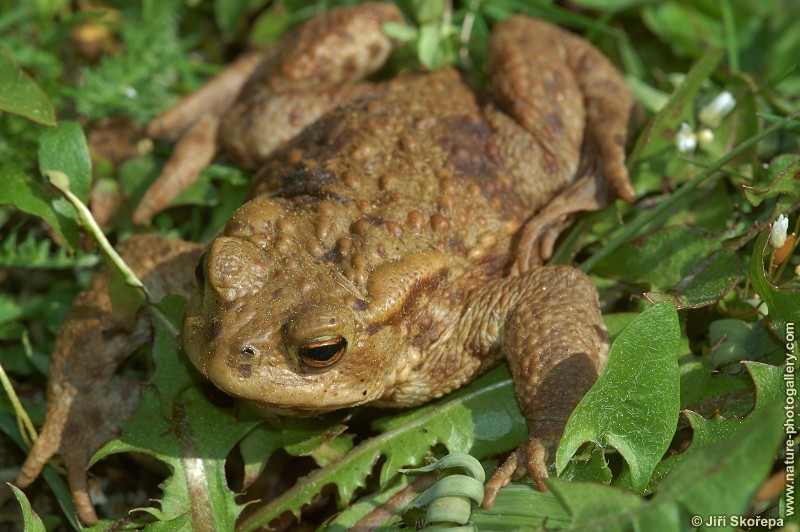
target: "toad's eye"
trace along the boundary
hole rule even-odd
[[[308,365],[317,368],[323,368],[331,365],[340,359],[346,350],[347,346],[347,341],[341,336],[327,336],[315,339],[300,346],[298,353],[302,361]]]
[[[208,253],[206,251],[200,258],[194,272],[197,285],[202,292],[205,287],[205,273],[207,258]]]

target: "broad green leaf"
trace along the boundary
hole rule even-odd
[[[45,527],[41,519],[38,515],[32,508],[28,499],[24,492],[12,484],[10,483],[6,483],[12,490],[19,504],[22,511],[24,527],[26,532],[45,532]]]
[[[601,261],[594,269],[594,273],[632,282],[648,282],[655,291],[670,292],[666,294],[647,294],[654,303],[671,299],[679,308],[694,308],[710,305],[724,297],[738,282],[741,270],[741,264],[736,254],[721,247],[721,239],[687,227],[669,227],[648,234],[634,241],[624,244]]]
[[[343,457],[322,468],[315,470],[277,498],[257,510],[240,524],[242,530],[252,530],[265,524],[288,510],[298,516],[300,509],[315,497],[324,486],[332,484],[337,487],[341,505],[349,502],[358,488],[363,487],[376,462],[383,457],[377,476],[380,485],[384,486],[393,478],[400,467],[419,465],[420,459],[436,445],[441,445],[451,452],[466,452],[480,458],[515,448],[528,433],[527,426],[519,411],[511,379],[506,366],[501,366],[481,377],[473,383],[441,400],[421,408],[394,416],[375,424],[382,434],[363,442]]]
[[[674,304],[662,303],[647,310],[623,330],[612,346],[607,367],[596,383],[578,405],[569,420],[557,452],[556,465],[558,472],[563,471],[571,457],[584,442],[592,441],[615,447],[626,460],[631,470],[634,489],[639,492],[645,488],[652,472],[668,447],[676,428],[679,410],[679,371],[676,358],[680,339],[680,329]]]
[[[771,363],[781,363],[784,352],[783,347],[775,342],[761,321],[751,323],[735,319],[725,319],[712,322],[709,327],[709,344],[713,347],[708,355],[710,363],[716,366],[743,360],[756,361]],[[765,360],[765,358],[775,358],[780,356],[780,360]]]
[[[648,501],[618,488],[596,484],[549,479],[546,484],[570,513],[572,529],[595,530],[686,530],[691,515],[700,515],[704,523],[710,515],[745,515],[754,494],[771,469],[774,456],[782,439],[782,413],[780,400],[764,401],[764,407],[747,422],[743,423],[711,444],[686,457],[662,483],[656,494]],[[727,530],[731,527],[720,527]]]
[[[63,200],[50,195],[39,183],[35,181],[13,162],[5,161],[4,163],[0,162],[0,175],[3,185],[0,189],[0,204],[10,204],[22,211],[36,216],[44,220],[51,228],[68,249],[73,250],[78,246],[78,224],[74,217],[74,210],[72,216],[66,216],[54,207],[54,203]]]
[[[800,199],[800,186],[798,186],[798,177],[800,174],[800,156],[793,154],[788,154],[776,157],[770,163],[769,172],[772,178],[771,182],[767,187],[763,189],[748,185],[743,185],[743,192],[745,197],[750,204],[754,206],[758,206],[766,199],[782,194],[786,194],[795,200]]]
[[[36,122],[51,127],[56,125],[56,117],[52,102],[40,87],[15,63],[6,50],[0,47],[0,110],[19,115]]]
[[[697,360],[694,355],[690,355],[682,361],[680,368],[681,374],[681,408],[690,408],[701,413],[711,415],[717,412],[723,412],[727,415],[734,414],[744,415],[752,405],[752,382],[745,374],[729,374],[717,371],[713,365],[703,360]]]
[[[775,286],[770,282],[765,269],[765,264],[768,260],[767,255],[769,233],[763,232],[757,237],[749,265],[749,277],[754,289],[767,305],[769,312],[766,318],[771,330],[785,342],[788,334],[789,323],[797,323],[798,313],[800,306],[800,290],[792,288]]]
[[[659,463],[654,472],[648,492],[655,492],[665,477],[691,455],[711,445],[715,444],[733,436],[737,431],[744,430],[752,423],[763,415],[766,409],[783,395],[782,368],[756,363],[744,363],[756,389],[755,403],[743,417],[723,417],[716,413],[708,420],[691,410],[685,410],[683,414],[693,429],[693,436],[692,441],[688,448],[682,452],[671,456]],[[752,396],[748,394],[748,401],[752,406]]]
[[[49,171],[61,171],[69,177],[69,188],[84,204],[88,204],[91,187],[92,167],[85,136],[81,127],[78,123],[69,121],[61,121],[56,129],[46,131],[40,138],[39,155],[39,166],[41,173],[45,174]]]
[[[571,481],[585,481],[598,482],[608,484],[611,482],[613,475],[604,456],[604,449],[591,444],[586,452],[582,452],[572,457],[568,465],[558,478]]]
[[[749,423],[739,428],[732,437],[706,447],[686,457],[682,462],[662,483],[651,504],[657,505],[663,502],[679,502],[692,514],[701,516],[704,521],[711,515],[744,515],[755,493],[772,468],[774,457],[783,438],[783,411],[780,399],[767,404]]]

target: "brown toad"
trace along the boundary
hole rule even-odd
[[[362,404],[403,407],[420,404],[454,390],[502,360],[508,361],[531,435],[486,484],[489,505],[499,488],[528,471],[540,484],[568,416],[602,369],[608,347],[595,289],[586,276],[570,266],[538,266],[573,212],[600,208],[615,194],[629,201],[633,196],[624,164],[624,144],[632,98],[612,65],[586,41],[546,23],[518,15],[495,26],[488,49],[489,96],[479,98],[450,67],[431,73],[407,73],[387,82],[369,84],[360,80],[382,64],[392,44],[379,34],[381,22],[401,19],[392,6],[367,4],[330,12],[304,24],[258,67],[219,130],[229,153],[248,164],[260,165],[251,200],[238,210],[195,267],[196,288],[188,301],[181,342],[195,366],[222,390],[275,413],[304,416]],[[148,235],[126,246],[125,255],[157,293],[187,293],[186,282],[200,248]],[[116,325],[107,299],[86,295],[79,304],[91,308],[95,320],[79,325],[87,308],[72,312],[56,347],[59,357],[76,359],[76,344],[108,353],[100,334]],[[116,361],[146,340],[150,328],[140,322],[124,343],[116,335]],[[60,443],[50,443],[35,451],[23,471],[23,481],[32,477]],[[57,363],[50,396],[67,387],[69,364]],[[264,121],[277,123],[276,133],[262,134]],[[83,518],[91,518],[88,497],[81,508]]]

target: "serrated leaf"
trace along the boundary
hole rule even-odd
[[[82,128],[78,123],[69,121],[61,121],[56,129],[48,130],[40,137],[39,152],[39,167],[42,174],[46,174],[50,171],[59,171],[69,176],[69,188],[84,204],[88,204],[91,187],[92,168],[87,144]]]
[[[242,439],[239,443],[239,447],[244,464],[244,474],[242,490],[246,490],[256,480],[263,471],[272,453],[281,448],[281,435],[279,431],[263,423],[257,426]]]
[[[786,194],[795,200],[800,199],[800,188],[798,185],[798,179],[800,179],[800,156],[793,154],[786,154],[774,158],[770,163],[770,174],[773,178],[769,186],[763,189],[748,185],[742,185],[744,196],[751,205],[756,206],[760,205],[764,200],[782,194]]]
[[[394,416],[377,424],[383,433],[361,443],[345,456],[299,480],[294,486],[277,498],[255,512],[240,524],[242,530],[251,530],[264,525],[288,510],[298,516],[301,507],[311,501],[324,486],[333,484],[337,487],[341,504],[348,502],[358,488],[363,487],[367,476],[373,473],[373,467],[379,459],[385,458],[378,473],[380,486],[386,485],[400,467],[418,465],[422,457],[436,445],[443,445],[449,452],[466,452],[478,458],[515,448],[528,432],[527,425],[518,408],[512,382],[506,366],[501,366],[479,378],[472,384],[453,393],[446,398],[416,410]]]
[[[38,217],[45,221],[69,250],[74,250],[78,243],[78,224],[74,216],[74,209],[72,217],[63,215],[54,205],[63,200],[50,195],[39,183],[35,181],[13,162],[5,161],[0,164],[0,177],[4,185],[0,188],[0,204],[10,204],[22,211]]]
[[[55,110],[51,101],[41,88],[15,63],[6,50],[0,47],[0,110],[18,115],[47,126],[56,126]]]
[[[740,260],[735,253],[721,247],[721,239],[691,228],[677,226],[654,231],[634,241],[623,244],[593,268],[596,274],[632,282],[647,282],[657,292],[669,292],[664,294],[648,293],[647,297],[653,302],[672,301],[680,308],[695,308],[709,305],[721,300],[738,282],[742,268]]]
[[[19,504],[22,511],[24,527],[26,532],[45,532],[45,527],[41,519],[32,508],[28,499],[24,492],[12,484],[7,482],[6,484],[11,488]]]
[[[789,323],[796,323],[798,314],[796,310],[800,308],[800,291],[792,288],[775,286],[770,282],[765,269],[765,261],[767,257],[768,233],[764,232],[757,237],[749,267],[749,277],[754,289],[767,305],[769,311],[766,319],[772,331],[785,342],[788,332],[787,328]]]
[[[180,356],[173,329],[156,320],[156,340],[154,344],[154,358],[156,365],[153,381],[156,385],[143,388],[140,405],[131,419],[123,425],[123,436],[100,449],[92,459],[93,463],[107,455],[123,452],[141,452],[161,460],[170,467],[172,474],[162,485],[163,493],[159,508],[140,508],[161,521],[173,520],[188,512],[190,517],[188,526],[192,529],[231,530],[243,507],[235,502],[235,494],[228,488],[225,472],[225,460],[231,450],[257,423],[239,421],[230,410],[219,408],[208,400],[195,386],[186,386],[192,379],[184,356]],[[166,306],[171,322],[180,321],[174,304]],[[175,372],[184,374],[177,377],[169,373]]]
[[[608,366],[595,384],[577,406],[569,420],[557,452],[556,465],[558,472],[563,471],[571,457],[584,442],[591,441],[615,447],[626,460],[631,470],[634,490],[640,492],[645,488],[654,469],[668,447],[676,428],[679,411],[679,371],[677,363],[677,353],[680,340],[680,333],[675,306],[670,303],[662,303],[645,311],[624,330],[615,341],[609,354]]]
[[[338,436],[348,428],[341,423],[341,413],[334,413],[334,416],[321,416],[312,423],[305,419],[291,418],[287,417],[282,420],[282,426],[281,435],[283,448],[292,456],[309,456],[322,445]]]

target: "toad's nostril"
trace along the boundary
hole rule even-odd
[[[241,350],[242,355],[243,355],[248,358],[255,356],[256,352],[255,348],[249,345],[245,345]]]

